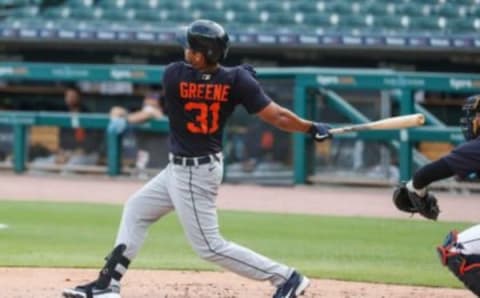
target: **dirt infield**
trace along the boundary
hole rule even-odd
[[[218,200],[219,209],[267,211],[271,212],[321,214],[351,216],[369,216],[406,218],[409,216],[398,212],[391,206],[391,190],[385,189],[322,187],[304,187],[278,188],[238,185],[223,185]],[[126,275],[122,290],[124,297],[205,298],[252,298],[272,297],[272,288],[266,283],[251,281],[230,273],[204,272],[149,271],[132,270]],[[0,197],[13,200],[97,202],[120,204],[145,182],[122,179],[73,177],[41,177],[0,174]],[[88,281],[98,273],[94,270],[32,268],[0,268],[0,298],[60,297],[60,293],[63,288]],[[313,280],[312,285],[305,297],[351,298],[356,297],[438,297],[447,298],[474,297],[467,290],[416,287],[324,280]],[[472,196],[458,196],[442,192],[440,202],[442,207],[441,220],[480,221],[480,202]]]
[[[230,273],[208,272],[146,271],[133,270],[128,272],[123,283],[122,291],[123,297],[134,298],[251,298],[266,298],[272,296],[272,288],[266,283],[251,281]],[[2,287],[0,298],[24,298],[28,297],[43,298],[60,297],[61,289],[75,284],[88,282],[97,274],[97,270],[61,269],[26,269],[0,268],[0,272]],[[314,280],[304,298],[315,297],[335,298],[339,297],[352,298],[356,297],[397,298],[427,297],[456,298],[473,297],[464,290],[399,286],[325,280]]]

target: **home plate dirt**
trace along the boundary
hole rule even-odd
[[[408,218],[410,216],[397,211],[393,206],[390,189],[347,188],[310,186],[284,187],[264,187],[248,185],[222,185],[217,202],[220,210],[249,210],[288,213]],[[212,272],[157,271],[129,270],[122,284],[122,298],[271,298],[274,290],[268,283],[251,281],[231,273]],[[115,204],[121,204],[136,190],[146,182],[121,179],[77,177],[40,176],[0,174],[0,198],[14,200],[96,202]],[[0,298],[44,298],[60,297],[63,288],[89,282],[98,275],[98,270],[86,269],[16,268],[0,268]],[[347,298],[424,298],[465,298],[474,297],[469,291],[462,289],[429,288],[326,280],[314,280],[304,297]],[[443,193],[438,196],[442,207],[441,220],[455,220],[480,222],[480,201],[472,196],[462,196]]]

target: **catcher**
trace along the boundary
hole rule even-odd
[[[480,173],[480,95],[475,95],[468,98],[462,108],[464,115],[460,120],[463,133],[467,142],[456,148],[445,156],[424,166],[415,172],[412,180],[405,184],[403,183],[394,190],[393,201],[399,210],[412,213],[418,213],[427,219],[436,220],[440,212],[435,196],[427,190],[427,186],[432,182],[456,175],[461,179]],[[448,234],[443,244],[437,247],[438,254],[443,265],[448,267],[451,272],[470,290],[476,295],[480,297],[480,225],[476,225],[460,233],[452,231]]]

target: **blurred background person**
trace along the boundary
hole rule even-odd
[[[61,127],[59,134],[59,148],[47,156],[34,158],[31,166],[35,169],[39,169],[43,166],[58,165],[62,165],[62,171],[65,173],[70,171],[74,171],[76,166],[92,166],[98,164],[100,153],[103,149],[103,131],[91,130],[87,130],[78,125],[78,114],[90,112],[82,102],[80,90],[75,85],[70,85],[66,87],[64,94],[64,110],[70,114],[72,118],[72,127]]]
[[[135,174],[142,178],[148,177],[144,170],[148,168],[160,168],[167,164],[168,158],[168,154],[165,142],[162,142],[162,138],[166,140],[166,136],[153,132],[137,131],[133,129],[129,129],[129,124],[140,124],[148,121],[152,119],[161,119],[165,116],[161,101],[161,87],[158,85],[152,85],[142,92],[144,93],[141,109],[129,112],[125,107],[117,106],[111,107],[110,114],[111,120],[108,129],[109,132],[123,133],[125,138],[132,140],[132,136],[136,147],[134,160]],[[124,141],[124,150],[126,145]]]

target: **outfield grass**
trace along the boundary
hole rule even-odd
[[[296,267],[312,277],[358,281],[453,287],[463,287],[439,262],[434,247],[441,242],[448,231],[454,228],[461,230],[471,225],[466,223],[435,222],[411,219],[403,220],[302,215],[288,215],[221,211],[219,214],[223,235],[228,239],[247,246],[272,258]],[[18,202],[0,201],[0,224],[8,224],[8,229],[0,229],[0,266],[69,267],[98,267],[103,265],[103,258],[112,248],[121,214],[121,206],[89,204]],[[214,270],[218,268],[198,258],[188,245],[175,216],[171,214],[153,226],[144,247],[133,264],[132,268]]]

